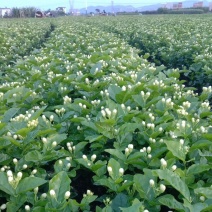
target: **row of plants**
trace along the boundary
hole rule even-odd
[[[98,26],[103,30],[116,33],[127,41],[133,46],[139,49],[142,55],[149,53],[149,59],[157,65],[163,64],[168,68],[179,68],[182,72],[181,79],[187,80],[187,85],[196,87],[200,93],[202,90],[202,85],[207,86],[212,84],[211,46],[212,42],[211,35],[211,23],[212,17],[209,15],[176,16],[163,15],[159,16],[151,16],[129,17],[118,17],[115,19],[108,17],[104,17],[104,21],[100,20],[96,18],[85,20],[88,24]]]
[[[82,21],[78,22],[73,18],[56,19],[56,27],[43,48],[20,60],[12,67],[8,67],[0,85],[0,204],[0,210],[14,211],[31,211],[35,212],[50,211],[134,211],[142,211],[149,212],[171,210],[187,212],[211,211],[212,200],[211,175],[211,153],[212,115],[208,100],[212,91],[212,87],[204,87],[201,95],[196,94],[191,88],[186,88],[179,79],[180,75],[177,69],[167,69],[163,66],[155,66],[143,58],[138,56],[138,50],[133,48],[124,41],[111,33],[100,31],[98,27],[91,26]]]
[[[0,76],[4,70],[5,66],[9,65],[13,65],[16,61],[24,56],[29,54],[29,52],[35,49],[40,47],[41,45],[49,35],[52,30],[52,26],[49,20],[42,21],[32,20],[16,20],[1,20],[0,23],[0,69],[1,67]]]

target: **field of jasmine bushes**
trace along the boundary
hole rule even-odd
[[[201,25],[197,16],[189,16],[189,20],[177,18],[180,22],[191,24],[196,23],[199,33],[195,29],[191,32],[188,27],[183,27],[181,32],[173,19],[163,16],[162,19],[142,16],[135,22],[135,17],[108,17],[41,19],[0,20],[0,211],[15,212],[29,211],[36,212],[87,212],[91,211],[102,212],[158,212],[162,211],[197,212],[212,212],[212,115],[210,102],[212,91],[210,57],[211,42],[210,23],[206,24],[207,16],[202,19],[206,22]],[[194,45],[198,53],[191,51],[188,39],[188,33],[193,33]],[[187,53],[191,60],[175,63],[182,54],[185,60]],[[201,71],[203,79],[201,86],[195,81]],[[191,68],[199,64],[202,66],[196,71]],[[181,45],[179,51],[175,49]]]

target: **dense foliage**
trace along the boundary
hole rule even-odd
[[[40,47],[52,29],[52,25],[48,21],[28,20],[17,20],[19,19],[13,20],[2,20],[1,18],[0,25],[0,64],[1,72],[5,67],[5,66],[14,64],[17,60],[28,54],[29,54],[29,52],[35,49]]]
[[[187,79],[187,85],[196,87],[200,93],[202,89],[202,85],[207,86],[212,85],[212,71],[211,73],[212,65],[211,61],[212,43],[212,29],[211,25],[212,17],[208,15],[204,16],[185,16],[140,16],[124,18],[124,17],[111,18],[105,17],[104,21],[99,19],[87,20],[88,24],[98,26],[103,30],[116,33],[127,41],[133,46],[141,50],[141,55],[148,53],[150,54],[150,60],[158,65],[162,64],[169,68],[176,68],[183,69],[183,75],[181,75],[181,79]]]
[[[22,211],[40,212],[45,211],[59,211],[63,212],[78,211],[149,211],[153,212],[173,210],[186,212],[211,211],[212,199],[211,181],[212,177],[211,165],[212,117],[212,113],[208,100],[212,92],[211,86],[203,86],[203,92],[199,95],[190,88],[185,87],[180,79],[179,69],[167,69],[163,66],[156,66],[138,55],[139,50],[133,48],[123,39],[112,33],[106,32],[85,19],[62,18],[53,20],[54,30],[41,48],[20,59],[12,66],[7,66],[5,71],[1,71],[0,94],[0,210],[9,212]],[[111,25],[111,29],[115,22],[107,20],[107,26]],[[102,25],[106,24],[103,19]],[[27,31],[28,26],[25,22]]]

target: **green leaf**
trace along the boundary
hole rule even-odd
[[[7,165],[7,164],[11,159],[12,158],[8,155],[3,153],[0,153],[0,165]]]
[[[153,200],[155,198],[155,194],[153,188],[149,186],[151,185],[149,183],[150,179],[153,179],[156,183],[156,177],[150,175],[145,173],[144,175],[140,174],[138,174],[134,175],[134,180],[133,178],[134,184],[135,189],[139,192],[140,198],[145,199],[149,201]]]
[[[143,108],[144,106],[145,108],[145,102],[142,96],[140,95],[133,95],[132,97],[135,102],[140,106]]]
[[[112,158],[111,158],[108,163],[108,167],[109,165],[112,169],[112,171],[111,176],[113,180],[116,180],[120,177],[119,174],[120,165],[119,162]]]
[[[212,112],[202,112],[200,115],[200,117],[201,119],[207,117],[211,116],[212,114]]]
[[[7,204],[7,211],[10,212],[10,211],[13,212],[14,210],[14,212],[18,211],[21,206],[27,201],[27,195],[25,194],[22,194],[18,195],[12,196],[11,195],[10,200]]]
[[[210,146],[211,144],[211,142],[207,140],[199,140],[199,141],[193,144],[190,148],[190,150],[196,150],[206,146]]]
[[[180,150],[180,146],[179,142],[172,140],[167,140],[163,142],[167,145],[167,148],[171,151],[173,155],[183,161],[185,161],[185,154],[182,150],[181,148]]]
[[[139,152],[135,152],[130,154],[125,162],[128,164],[133,164],[133,162],[137,160],[142,158],[144,155],[144,153]]]
[[[46,183],[46,180],[42,179],[43,178],[33,177],[27,177],[25,178],[19,182],[19,183],[16,189],[16,194],[24,193],[33,189],[42,185]]]
[[[203,187],[199,188],[194,189],[194,192],[197,194],[201,194],[206,197],[210,199],[212,199],[212,187]]]
[[[99,133],[110,139],[114,138],[114,134],[112,130],[113,128],[113,126],[109,126],[113,124],[113,120],[108,120],[104,122],[96,122],[95,124],[97,128]]]
[[[6,111],[3,117],[2,122],[9,122],[11,118],[12,118],[17,114],[20,109],[21,108],[10,108],[10,109]]]
[[[171,186],[177,190],[189,201],[190,201],[190,194],[189,190],[187,186],[183,180],[181,180],[179,176],[173,172],[167,169],[165,170],[155,170],[155,171],[160,179],[162,179],[168,182]]]
[[[203,134],[202,136],[207,139],[211,141],[212,141],[212,134]]]
[[[126,195],[122,193],[118,194],[112,201],[111,206],[114,212],[121,212],[121,209],[120,208],[126,207],[130,206],[129,201],[129,197]]]
[[[161,204],[166,206],[171,209],[175,209],[175,210],[184,212],[185,210],[185,208],[182,203],[179,202],[174,198],[175,197],[169,194],[162,196],[158,198],[158,200]]]
[[[32,211],[33,212],[45,212],[45,208],[40,206],[36,207],[34,207]]]
[[[9,140],[13,145],[20,147],[21,145],[21,143],[18,143],[20,142],[16,140],[11,137],[7,136],[5,136],[5,139]]]
[[[56,194],[56,197],[58,202],[62,202],[64,200],[64,196],[67,191],[70,191],[70,185],[71,181],[68,176],[66,172],[62,171],[60,172],[51,179],[49,183],[49,190],[54,190]]]
[[[121,92],[122,92],[121,88],[115,85],[110,85],[108,89],[109,94],[112,99],[116,101],[116,95],[120,93]]]
[[[211,166],[207,164],[194,164],[190,166],[187,171],[187,175],[191,174],[195,175],[196,174],[203,173],[201,172],[207,171],[212,168],[212,166]]]
[[[67,204],[67,205],[63,211],[64,212],[78,212],[79,210],[79,203],[75,200],[69,200]]]
[[[36,113],[33,113],[29,120],[34,120],[38,118],[43,112],[47,106],[45,106],[43,107],[35,112]]]
[[[210,151],[206,151],[202,152],[199,150],[197,151],[199,151],[199,155],[203,157],[212,157],[212,153]]]
[[[133,205],[127,208],[121,208],[121,211],[124,212],[132,212],[143,211],[144,209],[143,203],[138,200],[139,199],[134,199],[133,203],[131,204]]]
[[[96,212],[113,212],[112,208],[110,207],[112,206],[107,205],[106,207],[102,208],[101,208],[97,206],[96,208]]]
[[[107,152],[114,156],[115,157],[123,161],[125,161],[126,157],[122,152],[116,149],[105,149],[105,152]]]
[[[212,205],[207,206],[209,207],[204,208],[201,212],[211,212],[212,210]]]
[[[99,62],[93,66],[90,71],[91,74],[94,75],[95,75],[96,71],[100,71],[102,67],[102,63]]]
[[[12,196],[15,194],[15,191],[11,185],[9,184],[7,176],[5,172],[0,172],[0,190],[1,190],[8,194]]]
[[[0,140],[0,150],[3,149],[11,144],[9,140],[4,137],[1,137]],[[1,159],[1,155],[0,157]]]
[[[41,153],[36,150],[29,152],[25,155],[25,160],[27,161],[38,162],[42,161],[42,157],[43,158],[41,154]]]

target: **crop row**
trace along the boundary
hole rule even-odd
[[[156,67],[137,55],[138,51],[113,34],[101,31],[96,27],[67,19],[57,19],[57,26],[43,48],[19,61],[12,67],[8,67],[0,85],[0,137],[0,194],[1,210],[7,208],[7,211],[80,211],[161,211],[167,208],[179,211],[209,211],[212,200],[211,193],[211,131],[212,116],[208,100],[211,94],[211,87],[204,87],[203,92],[200,96],[182,84],[178,70],[174,69],[165,70],[163,66]]]
[[[183,71],[183,78],[187,80],[187,85],[196,87],[200,92],[202,89],[202,85],[207,86],[212,85],[212,68],[211,57],[212,45],[211,16],[169,16],[164,16],[120,17],[115,19],[105,18],[104,21],[99,19],[91,19],[85,20],[88,24],[98,26],[103,30],[116,33],[133,46],[140,49],[142,55],[147,53],[151,56],[149,59],[158,65],[162,64],[169,68],[178,68]]]
[[[0,66],[1,70],[0,75],[1,75],[4,68],[9,64],[11,65],[15,63],[17,59],[19,59],[24,56],[26,55],[35,48],[39,48],[39,47],[43,41],[44,42],[46,37],[51,30],[51,26],[50,22],[45,20],[46,21],[28,20],[5,20],[0,22]]]

